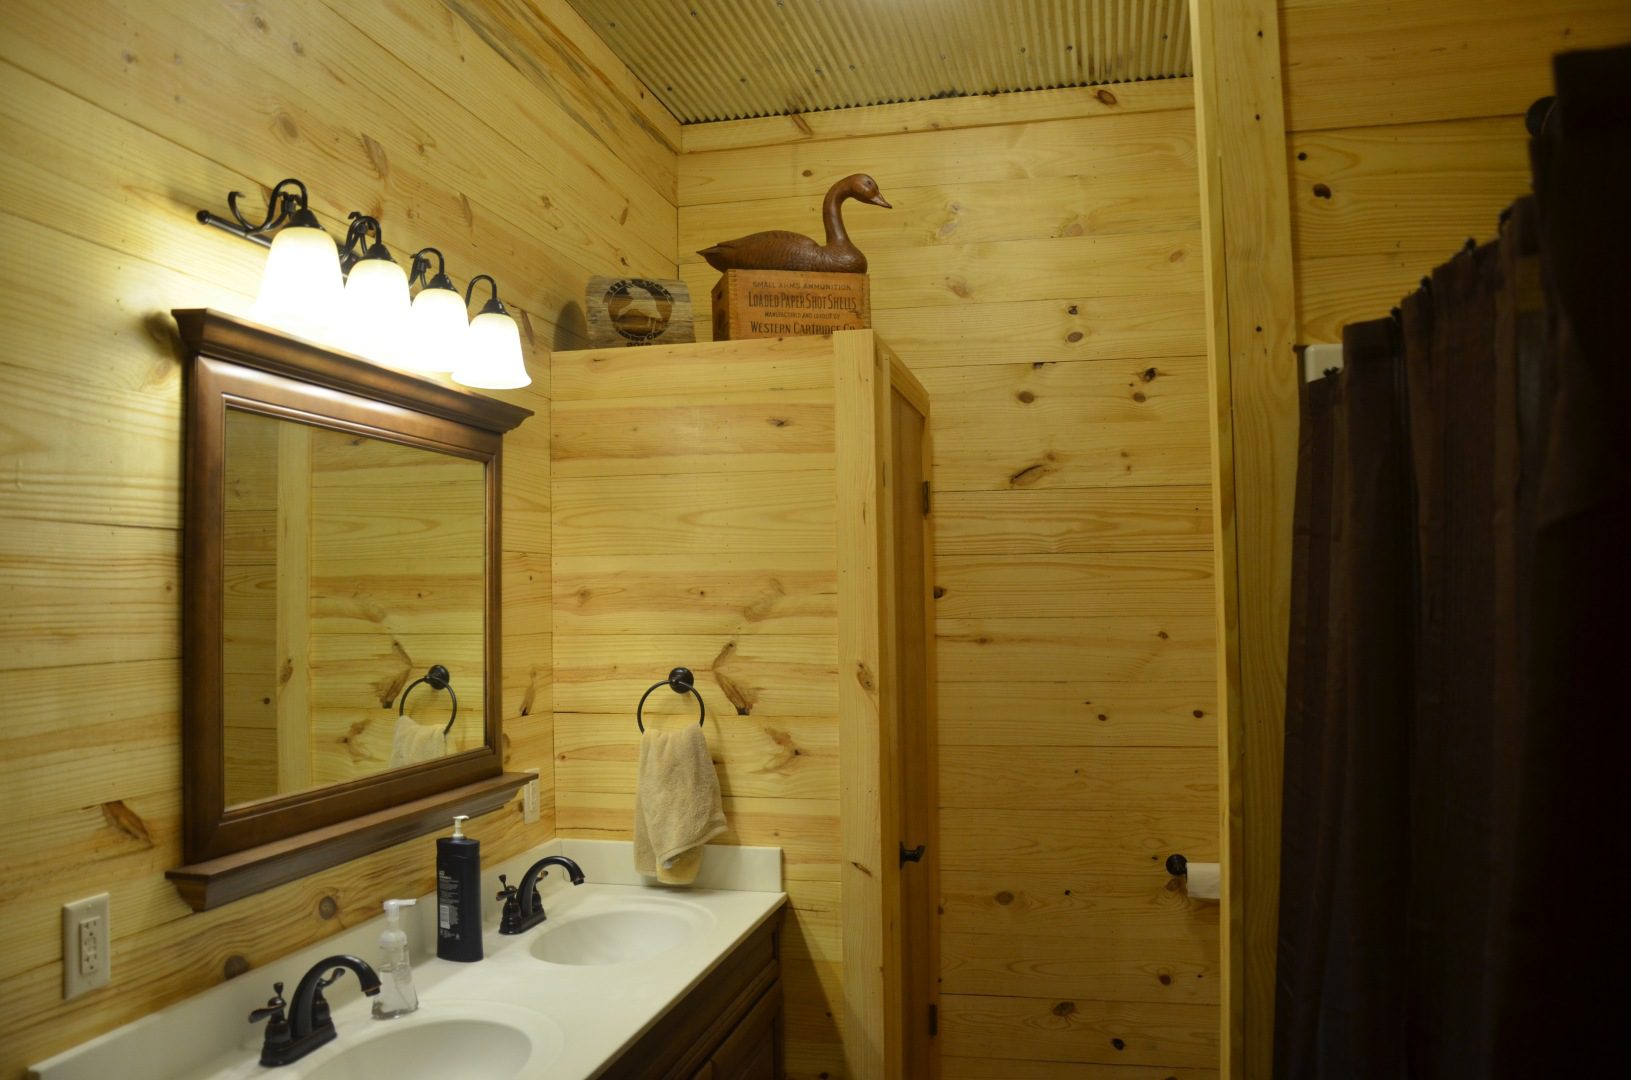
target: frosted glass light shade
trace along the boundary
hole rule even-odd
[[[331,334],[340,310],[343,288],[337,248],[332,238],[320,227],[288,226],[279,231],[273,239],[251,316],[254,321],[320,342]]]
[[[422,289],[412,302],[407,348],[403,355],[403,366],[410,370],[431,373],[450,372],[468,347],[469,324],[466,306],[459,293],[449,288],[428,287]]]
[[[452,371],[452,380],[466,386],[488,389],[510,389],[528,386],[531,381],[524,362],[518,326],[510,315],[492,311],[483,311],[471,321],[466,345]]]
[[[393,261],[381,258],[365,258],[353,265],[346,281],[342,311],[342,326],[337,337],[342,347],[355,354],[380,364],[395,367],[403,365],[409,319],[411,314],[406,272]]]

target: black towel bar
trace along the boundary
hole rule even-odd
[[[399,700],[399,716],[404,714],[406,701],[412,689],[422,683],[426,683],[436,690],[447,690],[452,701],[452,714],[443,731],[444,736],[449,733],[456,719],[458,706],[456,694],[451,688],[449,672],[442,664],[431,665],[426,674],[408,685],[403,691]]]
[[[637,726],[643,735],[644,730],[642,714],[644,704],[651,694],[660,687],[667,686],[677,694],[692,693],[699,703],[699,727],[703,724],[706,716],[705,705],[702,697],[695,687],[693,673],[686,667],[677,667],[671,670],[667,678],[654,684],[645,691],[637,705],[636,716]]]

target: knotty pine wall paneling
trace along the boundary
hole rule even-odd
[[[933,401],[941,836],[942,1047],[945,1077],[1179,1076],[1187,1080],[1218,1075],[1217,907],[1191,903],[1163,871],[1168,852],[1217,859],[1217,744],[1206,347],[1191,82],[1171,81],[908,104],[686,127],[679,167],[679,269],[695,295],[706,295],[717,275],[693,253],[713,242],[768,227],[820,233],[819,201],[834,178],[870,171],[895,210],[846,203],[845,224],[871,261],[874,325],[926,385]],[[788,1044],[791,1077],[840,1075],[795,1024]],[[566,515],[557,483],[557,620],[561,619],[560,531]],[[798,473],[782,473],[772,490],[790,502]],[[566,672],[564,633],[556,640],[559,675]]]
[[[834,349],[830,339],[802,336],[699,351],[687,346],[556,354],[553,358],[553,538],[556,800],[561,836],[628,839],[640,741],[633,710],[642,693],[675,666],[690,667],[707,705],[706,731],[719,773],[729,831],[718,842],[780,846],[791,908],[782,937],[786,1044],[790,1076],[844,1075],[840,831]],[[658,727],[697,723],[696,700],[659,689],[647,702],[645,723]]]
[[[1343,324],[1380,316],[1470,237],[1483,242],[1495,236],[1500,211],[1529,190],[1528,136],[1522,118],[1531,102],[1551,93],[1551,56],[1558,52],[1631,42],[1631,6],[1617,0],[1454,0],[1424,5],[1400,5],[1378,0],[1279,0],[1299,342],[1338,342]]]
[[[0,663],[8,685],[0,775],[11,813],[0,849],[0,1078],[18,1078],[27,1064],[374,915],[382,898],[429,890],[434,846],[429,836],[207,913],[192,914],[162,873],[182,861],[180,770],[181,377],[170,307],[208,305],[246,313],[264,260],[258,248],[195,223],[197,208],[223,209],[228,190],[257,193],[286,175],[305,179],[323,223],[336,234],[351,208],[379,215],[398,258],[428,243],[441,247],[459,284],[480,271],[494,274],[528,341],[533,387],[503,394],[536,414],[505,440],[504,734],[508,768],[542,770],[544,819],[526,827],[516,804],[470,823],[490,857],[502,857],[553,836],[547,349],[580,344],[582,281],[600,272],[674,273],[676,128],[562,0],[389,0],[376,4],[14,2],[0,23],[0,143],[0,368],[10,403],[0,423],[7,479],[0,491]],[[60,904],[105,889],[111,893],[112,985],[67,1003],[60,1001]]]

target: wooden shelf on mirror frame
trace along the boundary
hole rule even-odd
[[[454,813],[476,817],[499,809],[509,802],[514,792],[534,778],[534,774],[508,772],[360,817],[239,852],[165,872],[194,911],[207,910],[431,832],[448,825]]]

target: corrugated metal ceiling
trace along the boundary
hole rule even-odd
[[[1187,0],[568,0],[676,118],[688,123],[974,94],[1040,89],[1188,75],[1191,69]]]

